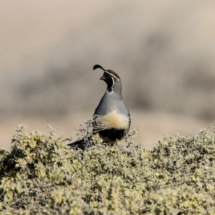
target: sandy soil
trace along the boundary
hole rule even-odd
[[[208,129],[208,128],[212,122],[202,121],[197,119],[182,115],[169,114],[148,112],[143,112],[131,110],[131,114],[132,120],[131,129],[141,129],[141,132],[139,132],[137,138],[134,139],[135,144],[141,143],[147,148],[151,149],[154,144],[161,140],[164,133],[169,134],[178,134],[184,136],[189,135],[194,136],[200,129],[204,128]],[[58,117],[58,116],[50,118],[29,116],[29,117],[24,116],[22,117],[13,117],[13,119],[6,119],[2,120],[0,127],[0,146],[3,147],[9,148],[12,137],[17,126],[19,124],[25,123],[27,127],[27,131],[31,131],[38,130],[44,132],[48,132],[48,123],[56,130],[56,135],[73,136],[74,140],[76,139],[76,131],[78,130],[78,126],[85,120],[91,117],[92,113],[88,112],[77,112],[63,117]],[[124,144],[123,140],[121,144]]]

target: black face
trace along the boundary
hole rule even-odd
[[[103,76],[99,79],[102,80],[103,80],[107,83],[108,87],[107,89],[108,91],[108,92],[112,93],[114,90],[117,94],[121,95],[121,82],[120,78],[118,74],[111,70],[106,70],[102,67],[100,65],[96,64],[95,66],[94,64],[93,70],[97,69],[98,68],[102,69],[104,72]]]
[[[100,80],[104,80],[107,84],[108,86],[107,90],[108,88],[108,92],[112,92],[113,90],[113,89],[115,82],[114,78],[115,79],[112,75],[111,75],[105,72],[104,73],[103,75],[100,79]]]

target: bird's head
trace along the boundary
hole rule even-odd
[[[120,94],[121,96],[121,91],[122,87],[121,84],[121,80],[118,74],[111,70],[106,70],[101,66],[97,64],[93,67],[93,71],[94,70],[98,68],[102,69],[104,71],[103,76],[99,79],[105,81],[107,84],[107,89],[109,93],[110,93],[114,92]]]

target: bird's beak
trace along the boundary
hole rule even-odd
[[[101,80],[105,80],[107,79],[103,76],[99,79]]]

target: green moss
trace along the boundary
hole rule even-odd
[[[3,149],[0,150],[0,208],[1,214],[147,214],[186,214],[190,210],[204,214],[206,209],[210,211],[215,210],[215,191],[214,187],[215,177],[215,154],[214,133],[208,134],[203,130],[197,135],[193,137],[166,136],[156,145],[151,152],[140,146],[127,151],[119,146],[105,146],[96,136],[94,140],[95,145],[84,152],[71,150],[67,147],[65,138],[55,136],[53,132],[47,135],[39,132],[26,132],[25,127],[21,125],[17,129],[13,139],[13,144],[9,152]]]

